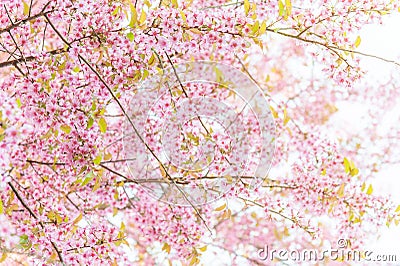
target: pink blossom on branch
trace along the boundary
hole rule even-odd
[[[394,127],[390,136],[379,135],[373,122],[363,133],[345,134],[344,138],[330,139],[329,133],[339,130],[328,122],[342,100],[373,102],[377,96],[382,101],[370,107],[365,119],[376,122],[399,92],[394,78],[386,84],[368,84],[359,63],[361,53],[356,50],[361,40],[356,34],[364,24],[380,22],[383,16],[399,9],[398,2],[386,0],[362,1],[232,1],[87,1],[79,0],[35,1],[9,0],[0,7],[0,252],[0,261],[26,260],[29,264],[102,265],[155,264],[165,260],[196,264],[207,249],[225,251],[234,263],[263,264],[257,257],[257,250],[270,242],[275,247],[315,248],[345,238],[350,240],[353,248],[361,248],[366,236],[378,226],[399,222],[399,209],[388,199],[375,194],[368,178],[398,155],[398,128]],[[218,122],[192,119],[187,122],[169,151],[191,159],[186,163],[202,169],[192,172],[152,159],[162,163],[151,169],[142,169],[136,158],[131,156],[145,150],[163,151],[165,145],[160,134],[164,132],[169,118],[186,99],[205,97],[239,108],[242,100],[225,88],[230,83],[215,70],[219,82],[210,86],[194,82],[181,83],[175,67],[184,63],[202,60],[215,61],[242,71],[262,92],[271,107],[266,110],[274,118],[275,150],[270,172],[255,189],[251,184],[254,177],[246,175],[265,154],[258,154],[263,143],[257,137],[263,129],[253,114],[242,113],[232,122],[245,125],[246,129],[230,135],[216,129]],[[164,189],[163,183],[172,183],[184,189],[198,189],[198,182],[219,197],[209,204],[182,206],[155,199],[148,190]],[[138,108],[140,102],[132,102],[146,82],[162,75],[168,68],[175,83],[162,88],[167,92],[145,110]],[[137,104],[136,109],[153,115],[139,124],[147,149],[142,146],[133,146],[131,155],[124,144],[126,122],[130,104]],[[202,151],[210,168],[201,172],[206,165],[192,163],[197,149]],[[231,166],[244,171],[240,176],[223,174]],[[216,178],[229,190],[220,192],[221,187],[207,187]],[[218,105],[209,105],[203,110],[218,113]],[[244,144],[240,153],[235,153],[234,142]],[[215,151],[212,159],[207,158],[209,150]],[[380,143],[374,148],[366,143]],[[198,148],[205,142],[205,150]]]

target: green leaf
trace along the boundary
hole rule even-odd
[[[89,116],[87,123],[87,129],[90,129],[93,125],[94,121],[93,117]]]
[[[21,108],[22,104],[20,98],[17,98],[16,101],[18,108]]]
[[[93,172],[89,172],[86,176],[81,185],[84,186],[88,184],[94,177],[94,176]]]
[[[69,134],[71,131],[71,127],[69,125],[63,124],[65,125],[61,125],[60,128],[61,130],[67,134]]]
[[[113,11],[111,14],[113,16],[117,15],[120,8],[118,5]]]
[[[134,34],[132,32],[128,32],[130,33],[127,33],[127,38],[132,42],[134,39]]]
[[[102,159],[102,154],[98,154],[93,161],[94,164],[99,165]]]
[[[105,117],[101,117],[98,121],[99,128],[102,133],[105,133],[107,129],[107,123],[105,119],[103,118]]]
[[[78,73],[80,70],[79,66],[75,66],[72,70],[74,71],[72,72]]]
[[[24,234],[25,235],[20,236],[19,243],[19,244],[24,245],[28,243],[29,241],[28,236]]]
[[[396,212],[400,212],[400,205],[398,205],[395,211]],[[0,211],[0,213],[1,213],[1,212]]]

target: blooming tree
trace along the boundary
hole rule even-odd
[[[393,75],[388,80],[372,83],[365,79],[365,72],[360,66],[360,57],[369,55],[356,50],[362,41],[357,33],[364,24],[380,22],[383,16],[400,9],[398,1],[388,0],[361,1],[329,0],[307,1],[287,0],[244,1],[164,0],[160,1],[86,0],[3,0],[0,9],[0,68],[1,78],[0,101],[0,261],[12,265],[18,262],[45,265],[120,265],[169,263],[198,264],[205,253],[208,257],[223,251],[225,257],[220,264],[266,264],[257,257],[257,251],[267,243],[276,248],[318,248],[335,245],[338,239],[348,239],[349,248],[361,248],[368,234],[380,226],[399,222],[400,209],[386,198],[376,194],[369,180],[386,164],[398,161],[400,129],[395,126],[383,134],[377,127],[379,119],[394,106],[399,93],[398,62],[376,57],[393,65]],[[218,103],[231,104],[236,110],[253,99],[242,99],[226,88],[231,85],[226,73],[219,68],[211,68],[215,82],[208,84],[185,81],[180,65],[204,60],[217,62],[242,72],[262,93],[268,107],[259,109],[274,119],[264,127],[253,112],[240,112],[225,129],[209,117],[226,112]],[[362,102],[368,106],[364,118],[367,125],[361,132],[345,132],[329,122],[340,101]],[[269,139],[275,149],[261,150],[266,141],[258,136],[267,128],[272,133]],[[162,87],[166,93],[151,99],[153,85],[166,76]],[[258,177],[253,171],[264,158],[270,172]],[[179,110],[189,100],[200,108]],[[184,124],[174,123],[173,114],[179,114]],[[168,146],[169,160],[159,156]],[[204,105],[199,99],[207,96],[208,102]],[[192,110],[195,118],[186,117]],[[200,152],[202,160],[194,160]],[[204,116],[195,115],[202,110]]]

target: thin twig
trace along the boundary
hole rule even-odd
[[[44,226],[43,224],[33,212],[30,208],[25,202],[20,195],[17,190],[11,182],[8,182],[8,184],[20,202],[24,208],[28,211],[30,215],[36,219],[41,227],[44,228]],[[65,264],[61,255],[61,253],[55,244],[51,239],[50,241],[51,245],[52,245],[56,252],[59,258],[60,261],[64,266]]]

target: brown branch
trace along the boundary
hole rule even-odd
[[[55,9],[45,12],[43,11],[39,13],[26,18],[16,22],[12,22],[12,24],[5,28],[1,29],[0,30],[0,34],[2,34],[5,32],[9,32],[13,29],[25,23],[38,18],[46,15],[55,11]]]
[[[300,224],[298,220],[292,217],[290,217],[278,211],[268,208],[268,212],[270,212],[280,216],[285,219],[292,222],[292,223],[297,225],[306,232],[312,236],[316,233],[314,232],[309,230],[308,227],[306,227]],[[246,202],[249,202],[259,207],[264,208],[265,208],[265,206],[253,200],[247,199],[239,196],[238,198]]]
[[[65,163],[50,162],[46,162],[38,161],[27,159],[26,161],[30,163],[42,165],[65,165]]]
[[[23,62],[33,61],[37,59],[37,57],[31,56],[27,56],[29,57],[21,58],[20,58],[13,60],[2,62],[0,62],[0,68],[7,67],[12,65],[15,66],[20,63]],[[54,55],[59,54],[61,54],[67,52],[69,48],[65,49],[63,48],[59,48],[61,49],[57,49],[49,51],[48,54]]]
[[[281,35],[289,38],[296,39],[300,41],[317,45],[324,47],[333,52],[341,59],[345,61],[347,60],[337,52],[340,51],[347,52],[360,55],[377,59],[400,66],[399,62],[374,55],[369,54],[345,48],[343,48],[336,46],[330,45],[319,41],[307,39],[299,36],[281,32],[279,30],[267,28],[266,31]]]

